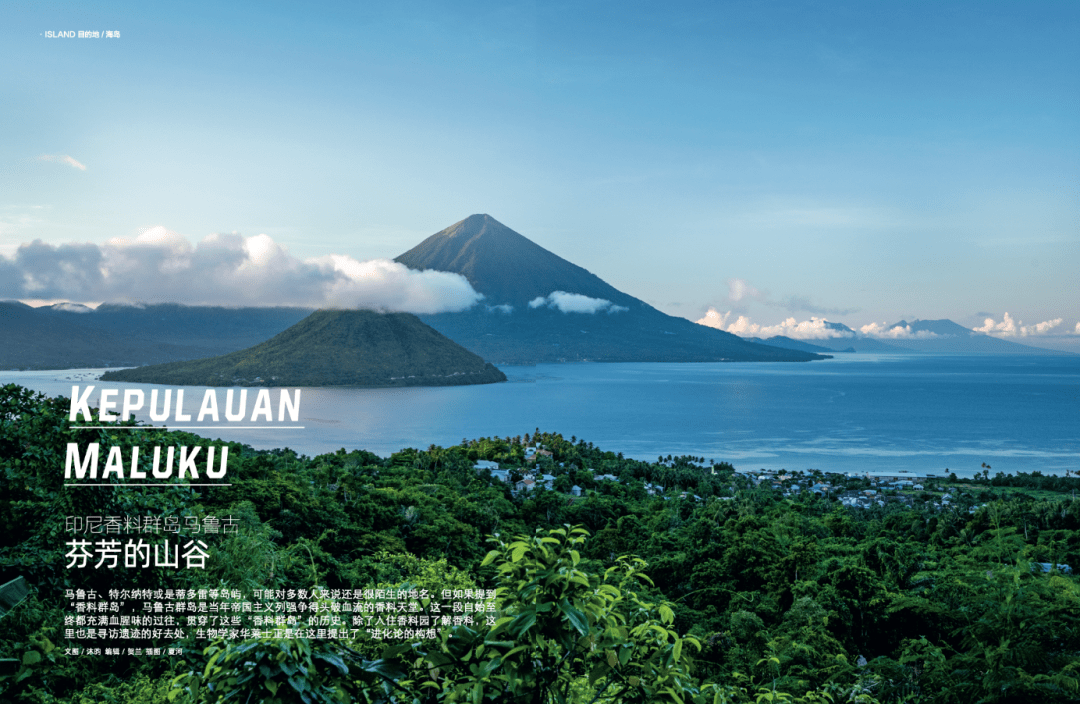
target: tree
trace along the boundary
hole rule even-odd
[[[550,703],[602,699],[606,702],[685,702],[703,691],[691,674],[691,650],[701,650],[696,638],[680,636],[673,628],[674,615],[669,605],[645,600],[638,590],[652,582],[642,573],[646,563],[640,558],[621,557],[603,575],[585,571],[580,552],[588,532],[568,527],[516,538],[508,543],[493,538],[496,545],[483,562],[497,565],[500,611],[493,625],[463,626],[444,632],[437,648],[416,644],[390,649],[387,654],[397,666],[409,669],[410,675],[396,684],[423,702],[481,701]]]
[[[628,704],[651,702],[713,702],[711,688],[703,689],[692,675],[691,651],[702,647],[694,637],[681,637],[673,628],[674,614],[668,604],[648,601],[636,590],[651,582],[643,573],[644,559],[623,557],[602,575],[586,571],[579,553],[588,532],[570,526],[505,542],[498,540],[483,562],[496,565],[500,609],[494,622],[444,629],[437,643],[420,642],[388,647],[380,660],[370,661],[339,641],[256,639],[235,643],[215,643],[205,650],[209,660],[202,674],[194,670],[174,679],[176,701],[216,702],[221,700],[285,702],[482,702],[547,704],[599,700]]]

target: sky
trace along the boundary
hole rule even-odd
[[[585,2],[470,2],[248,3],[0,2],[0,298],[85,300],[148,298],[146,266],[171,283],[157,292],[189,302],[289,303],[273,294],[272,277],[310,277],[353,302],[407,300],[428,283],[382,263],[472,213],[484,213],[664,312],[750,332],[796,330],[824,319],[871,330],[903,320],[947,318],[1022,342],[1080,349],[1080,41],[1080,4],[1073,2]],[[185,285],[210,260],[214,271],[268,271],[259,287],[205,285],[206,293],[185,300]],[[357,270],[384,275],[376,292],[354,286]],[[82,266],[112,267],[112,282],[87,282]],[[453,281],[439,281],[457,306],[468,300]],[[78,31],[100,31],[100,38],[55,36]]]

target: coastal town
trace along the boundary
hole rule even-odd
[[[973,515],[982,504],[970,494],[948,485],[949,476],[908,471],[875,471],[843,473],[822,472],[818,470],[794,471],[761,468],[757,470],[736,469],[727,496],[716,497],[720,500],[734,500],[742,490],[771,490],[786,498],[796,498],[806,493],[833,500],[846,507],[864,509],[895,503],[913,507],[917,499],[937,510],[962,509]],[[524,461],[508,464],[478,459],[473,466],[478,473],[489,472],[493,478],[508,484],[515,496],[541,488],[548,491],[561,491],[573,497],[580,497],[592,490],[575,483],[568,485],[559,477],[577,468],[554,460],[552,451],[539,444],[525,447]],[[668,491],[664,486],[646,481],[642,483],[646,494],[666,500],[679,498],[702,502],[702,497],[683,490]],[[585,468],[595,483],[620,482],[620,476]],[[716,467],[702,467],[702,471],[717,475]]]

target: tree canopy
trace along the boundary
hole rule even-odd
[[[21,575],[32,587],[28,598],[0,618],[0,658],[8,658],[8,675],[0,674],[0,700],[36,703],[250,701],[748,702],[753,701],[1044,702],[1080,699],[1080,504],[1071,495],[1080,478],[1025,476],[939,482],[865,508],[843,506],[833,497],[789,493],[699,457],[662,457],[656,462],[637,461],[554,432],[525,429],[519,437],[466,439],[456,446],[409,449],[386,457],[348,449],[312,457],[147,428],[75,430],[67,420],[68,403],[9,385],[0,389],[0,584]],[[69,589],[117,590],[150,589],[235,590],[245,602],[257,591],[308,590],[332,610],[334,591],[374,588],[495,593],[493,618],[439,628],[435,636],[381,643],[362,629],[345,639],[196,637],[194,628],[170,645],[178,655],[71,656],[79,642],[65,636]],[[64,488],[62,467],[67,442],[114,444],[228,446],[231,487],[127,486]],[[66,516],[179,517],[179,538],[201,537],[208,544],[205,569],[66,569]],[[539,444],[553,454],[545,471],[582,488],[582,496],[541,488],[519,492],[474,464],[482,459],[530,472],[524,447]],[[196,536],[182,526],[228,515],[236,532]],[[948,506],[938,500],[944,487],[954,499]]]

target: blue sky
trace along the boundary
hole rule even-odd
[[[765,326],[817,316],[851,325],[947,317],[972,327],[1007,313],[1027,327],[1061,318],[1049,333],[1077,332],[1080,310],[1080,4],[1074,3],[861,2],[561,3],[360,3],[353,7],[255,3],[6,3],[0,11],[0,255],[11,258],[23,242],[102,244],[159,227],[196,243],[212,233],[265,234],[295,257],[392,258],[454,221],[481,211],[665,312],[698,320],[709,308]],[[47,31],[120,31],[119,39],[46,38]]]

